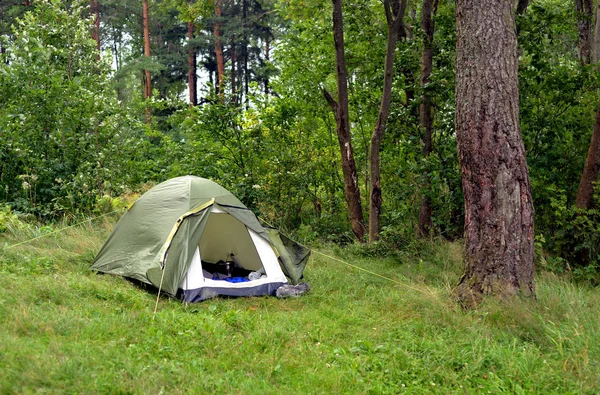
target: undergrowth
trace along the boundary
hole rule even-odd
[[[283,393],[324,394],[336,393],[397,394],[555,393],[592,394],[600,392],[600,379],[597,368],[600,356],[600,295],[592,287],[573,283],[557,273],[539,272],[537,278],[537,299],[502,303],[488,300],[476,311],[463,311],[452,301],[452,291],[462,271],[461,245],[437,240],[390,254],[362,253],[357,247],[314,250],[304,277],[313,287],[309,294],[297,299],[256,298],[216,299],[189,305],[161,296],[157,313],[153,314],[156,294],[118,277],[94,274],[87,268],[113,226],[113,219],[102,218],[13,247],[9,247],[41,233],[28,228],[0,234],[0,262],[0,393],[192,393],[279,394]]]

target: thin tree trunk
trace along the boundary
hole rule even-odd
[[[243,67],[244,89],[244,98],[246,109],[250,108],[249,107],[249,98],[248,94],[249,90],[249,79],[250,77],[248,67],[248,33],[247,6],[247,0],[243,0],[242,3],[243,39],[242,52],[243,50]]]
[[[456,294],[464,306],[475,307],[484,295],[492,295],[499,299],[505,299],[517,295],[535,297],[534,274],[534,229],[531,191],[524,148],[519,125],[519,99],[517,73],[518,66],[514,0],[456,0],[457,42],[456,61],[456,131],[465,203],[465,271],[456,289]]]
[[[594,34],[592,42],[593,49],[592,53],[593,57],[593,62],[596,63],[600,60],[600,2],[598,2],[595,9],[594,28]]]
[[[591,142],[588,151],[586,161],[579,185],[576,198],[576,206],[581,209],[591,209],[593,202],[594,182],[597,181],[600,173],[600,106],[599,104],[597,111]]]
[[[143,0],[143,26],[144,48],[144,56],[148,58],[151,56],[150,49],[149,21],[149,9],[148,0]],[[152,95],[151,79],[151,75],[149,70],[144,70],[144,99],[149,99]],[[148,106],[146,109],[146,123],[151,123],[151,118],[150,109]]]
[[[270,42],[269,37],[267,34],[265,45],[265,58],[268,64],[269,61],[270,63]],[[265,94],[268,100],[269,92],[269,79],[268,74],[265,78],[264,84]]]
[[[225,74],[223,51],[222,46],[221,19],[222,11],[221,4],[221,0],[215,0],[216,21],[214,27],[215,52],[217,64],[218,88],[219,95],[223,97],[224,82]]]
[[[527,9],[529,4],[529,0],[518,0],[516,10],[516,16],[519,16],[524,14]],[[517,22],[517,38],[520,34],[521,28],[521,24],[518,19]]]
[[[234,105],[237,105],[236,92],[236,49],[235,34],[232,34],[231,43],[231,57],[230,55],[231,63],[231,90],[232,98]]]
[[[404,14],[406,7],[406,0],[402,0],[401,5],[399,0],[395,0],[392,7],[389,0],[384,0],[384,5],[388,28],[386,53],[384,69],[384,82],[382,95],[378,117],[371,137],[370,146],[370,195],[369,218],[369,242],[373,242],[377,240],[379,236],[379,226],[382,203],[382,199],[380,177],[380,151],[381,143],[389,114],[391,99],[394,65],[395,52],[399,29],[402,27]]]
[[[424,34],[423,40],[422,61],[421,77],[420,84],[423,91],[422,102],[419,107],[420,119],[420,125],[424,133],[423,138],[423,155],[426,160],[432,152],[433,144],[433,122],[431,97],[427,89],[427,84],[429,83],[433,65],[433,52],[434,24],[433,17],[437,10],[437,0],[423,0],[421,12],[421,20],[420,24]],[[421,236],[426,237],[430,235],[432,228],[432,203],[429,195],[426,193],[421,195],[421,201],[419,213],[418,231]],[[423,190],[428,191],[431,184],[428,165],[426,167],[425,172],[425,181]]]
[[[576,207],[583,209],[590,209],[593,204],[594,181],[597,181],[600,171],[600,103],[597,111],[590,144],[576,197]],[[600,44],[596,41],[592,47],[592,32],[591,23],[593,18],[592,11],[592,0],[575,0],[578,17],[579,41],[580,56],[581,60],[584,65],[590,65],[592,53],[595,56],[599,50],[595,47]],[[594,36],[599,30],[598,26],[599,22],[596,19],[596,25],[594,29]]]
[[[592,29],[593,0],[575,0],[575,3],[578,20],[579,42],[579,57],[581,62],[586,65],[591,63],[591,51],[592,47],[591,42],[593,38]]]
[[[349,120],[347,74],[344,50],[342,7],[342,0],[332,0],[333,6],[333,17],[334,43],[336,55],[338,95],[338,102],[336,103],[328,92],[324,90],[324,94],[335,115],[336,123],[336,130],[340,149],[345,191],[345,198],[349,208],[349,213],[351,225],[353,232],[359,241],[362,243],[365,231],[356,167],[354,159],[351,138]]]
[[[99,53],[101,48],[100,37],[100,23],[99,0],[90,0],[90,12],[94,20],[92,31],[92,37],[96,43],[97,49]],[[98,58],[100,56],[98,52]]]
[[[190,106],[197,106],[198,103],[197,98],[197,75],[196,54],[196,50],[190,47],[188,50],[188,84],[189,98]],[[188,24],[188,30],[187,34],[188,38],[188,44],[192,41],[194,37],[194,24],[191,20]]]

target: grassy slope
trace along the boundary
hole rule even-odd
[[[296,299],[280,300],[273,298],[217,299],[189,306],[164,298],[153,320],[155,295],[120,278],[92,274],[87,268],[111,227],[109,223],[81,227],[0,252],[0,393],[233,393],[238,394],[324,393],[414,393],[600,393],[600,326],[600,298],[598,290],[572,284],[547,273],[537,276],[538,302],[519,302],[503,305],[490,302],[475,312],[463,312],[451,301],[450,293],[460,274],[460,247],[456,244],[441,244],[425,249],[419,258],[362,259],[337,251],[343,258],[405,284],[389,282],[313,253],[305,278],[314,287],[309,295]],[[5,237],[0,240],[5,246],[37,234],[31,231],[16,238]]]

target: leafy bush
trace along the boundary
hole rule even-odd
[[[538,242],[544,246],[550,253],[556,256],[545,259],[546,268],[556,272],[571,271],[574,277],[581,280],[588,281],[596,285],[600,283],[600,188],[596,187],[595,206],[588,210],[583,210],[567,206],[565,194],[559,195],[551,199],[553,226],[549,231],[549,237],[538,237]]]
[[[0,206],[0,234],[5,232],[24,228],[26,225],[21,221],[16,213],[14,213],[8,205],[3,205],[5,206]]]

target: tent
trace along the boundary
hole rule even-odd
[[[300,280],[310,253],[309,249],[294,242],[282,235],[276,229],[264,229],[252,211],[227,190],[213,181],[193,176],[185,176],[171,179],[156,186],[141,196],[122,217],[98,253],[90,268],[95,271],[122,276],[150,284],[170,295],[186,302],[196,302],[220,295],[229,296],[253,296],[274,294],[276,289],[288,282],[286,274],[294,284]]]

